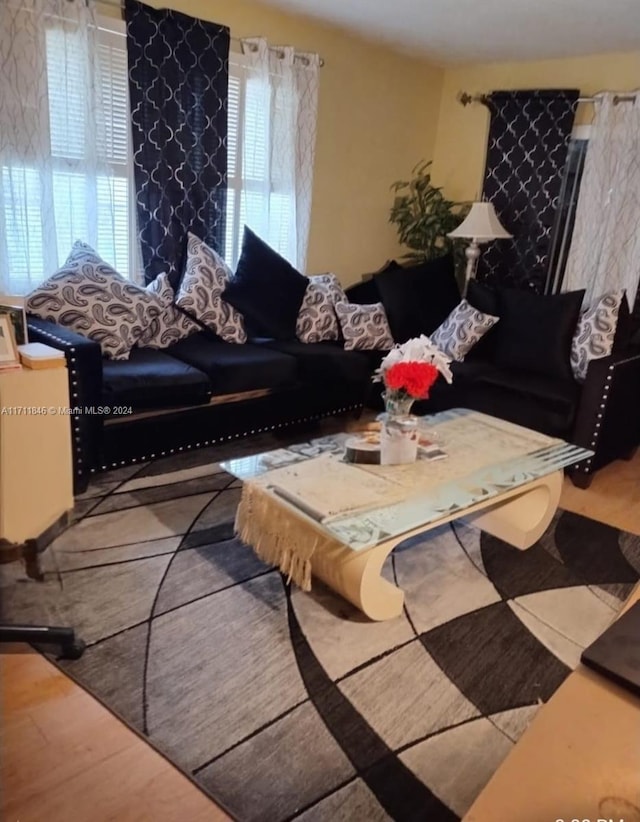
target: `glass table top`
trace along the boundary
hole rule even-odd
[[[468,508],[592,456],[591,451],[487,415],[464,409],[453,409],[421,419],[446,457],[441,459],[420,459],[408,465],[386,466],[347,463],[344,458],[346,442],[355,432],[322,437],[284,448],[220,463],[222,468],[243,481],[259,484],[301,514],[314,520],[327,534],[354,550],[361,550],[419,527],[434,524],[455,514],[463,515]]]

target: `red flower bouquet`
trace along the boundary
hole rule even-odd
[[[450,383],[453,376],[449,367],[450,359],[431,343],[427,336],[421,335],[393,348],[383,359],[373,378],[377,382],[383,382],[385,389],[384,396],[387,413],[402,416],[410,414],[411,405],[416,400],[427,399],[432,386],[440,374]]]
[[[438,377],[440,372],[434,364],[428,362],[412,361],[400,361],[392,365],[383,372],[383,381],[388,392],[397,392],[399,398],[414,399],[427,399],[431,388]]]

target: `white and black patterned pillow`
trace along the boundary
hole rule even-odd
[[[188,237],[187,260],[176,303],[180,307],[196,318],[228,343],[246,343],[247,336],[242,315],[233,307],[221,298],[222,293],[233,276],[225,261],[218,254],[199,238],[190,233]]]
[[[463,299],[453,310],[440,326],[429,336],[433,344],[454,361],[462,361],[472,348],[482,337],[499,319],[498,317],[483,313],[474,308],[467,300]]]
[[[339,325],[334,307],[337,302],[347,302],[347,298],[335,274],[328,274],[309,276],[309,281],[296,322],[296,336],[303,343],[314,343],[322,341],[335,340],[339,338]]]
[[[394,347],[394,342],[383,305],[379,303],[367,305],[361,305],[344,302],[340,302],[335,305],[335,310],[339,320],[344,342],[344,350],[389,350]]]
[[[149,326],[165,309],[159,297],[123,277],[108,264],[86,243],[77,241],[63,266],[25,298],[27,311],[45,320],[56,322],[98,342],[105,357],[115,360],[127,360],[131,350]]]
[[[175,294],[167,273],[162,273],[151,283],[146,287],[146,291],[156,296],[164,306],[164,310],[157,318],[153,319],[138,341],[138,346],[143,348],[164,349],[200,330],[200,326],[193,320],[174,306]]]
[[[620,308],[625,291],[621,290],[616,292],[610,292],[602,296],[591,306],[580,314],[571,345],[571,366],[575,378],[582,381],[586,378],[588,367],[591,360],[609,356],[612,352]]]

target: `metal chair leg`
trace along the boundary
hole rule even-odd
[[[58,646],[60,650],[58,658],[63,659],[77,659],[81,657],[86,647],[84,642],[76,637],[73,629],[68,627],[53,627],[20,625],[6,625],[0,625],[0,643],[13,642],[20,642],[38,645],[51,645]]]

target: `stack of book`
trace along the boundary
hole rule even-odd
[[[42,369],[59,368],[65,366],[65,356],[63,352],[41,343],[26,343],[28,344],[18,346],[20,361],[24,367],[32,369]]]

